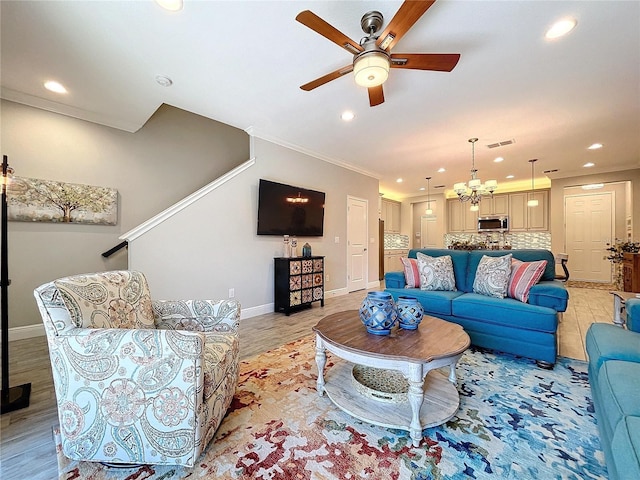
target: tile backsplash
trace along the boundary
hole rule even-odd
[[[445,248],[447,248],[454,242],[471,242],[469,243],[483,242],[492,243],[505,242],[511,245],[512,249],[544,249],[551,250],[551,234],[547,232],[517,232],[505,234],[503,239],[500,234],[467,234],[463,233],[455,234],[445,234],[444,241]]]
[[[409,249],[409,236],[400,234],[390,233],[384,233],[384,249]]]

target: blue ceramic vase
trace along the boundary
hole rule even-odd
[[[368,332],[377,335],[388,335],[396,322],[397,314],[393,298],[389,293],[378,291],[369,292],[363,301],[359,310],[360,318]]]
[[[424,310],[417,298],[408,296],[399,296],[397,302],[396,302],[397,316],[400,328],[411,330],[417,329],[424,316]]]

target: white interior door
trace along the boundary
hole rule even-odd
[[[436,248],[440,246],[440,238],[439,231],[437,223],[437,218],[434,216],[421,216],[421,248]]]
[[[613,236],[613,225],[615,203],[613,198],[614,192],[605,192],[597,194],[565,196],[565,243],[568,256],[568,266],[571,280],[578,280],[610,283],[612,280],[611,263],[605,259],[607,244],[612,242]]]
[[[348,291],[350,292],[366,288],[368,267],[368,201],[366,200],[348,196],[347,212],[347,254],[348,252],[347,267],[348,276],[347,283]]]

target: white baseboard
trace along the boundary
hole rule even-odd
[[[24,339],[36,337],[45,335],[44,324],[35,324],[33,325],[17,327],[10,328],[8,333],[9,341],[19,340]]]

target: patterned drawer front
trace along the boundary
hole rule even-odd
[[[290,292],[290,305],[292,306],[301,304],[301,293],[300,291]]]
[[[323,288],[321,287],[314,287],[313,292],[313,300],[322,300],[323,298]]]
[[[313,269],[313,261],[311,260],[303,260],[302,263],[302,273],[312,273]]]
[[[290,264],[290,275],[297,275],[301,273],[301,261],[291,261]]]
[[[302,288],[309,288],[313,286],[313,275],[309,274],[307,274],[302,276]]]
[[[309,303],[313,301],[313,293],[312,289],[305,289],[307,290],[302,290],[302,303]]]
[[[316,259],[314,260],[313,261],[313,270],[314,272],[318,272],[323,270],[323,259]]]
[[[298,276],[292,276],[289,281],[290,285],[290,291],[297,290],[301,289],[301,276],[297,275]]]
[[[321,273],[317,273],[313,275],[313,284],[314,286],[318,286],[323,284],[323,276]]]

